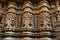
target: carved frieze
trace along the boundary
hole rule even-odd
[[[18,36],[23,37],[27,36],[32,37],[41,37],[42,36],[44,37],[48,36],[46,37],[51,36],[52,32],[51,34],[52,27],[56,25],[58,24],[59,26],[60,24],[59,20],[60,22],[60,3],[59,5],[60,1],[56,1],[55,4],[51,4],[51,3],[47,1],[49,0],[38,0],[40,1],[36,0],[35,1],[29,0],[23,0],[25,1],[21,0],[18,2],[17,1],[19,0],[13,0],[15,1],[11,0],[12,1],[8,0],[10,1],[4,0],[6,1],[2,0],[1,4],[2,2],[3,5],[0,4],[0,22],[4,22],[0,25],[4,24],[3,28],[4,26],[3,31],[5,33],[3,33],[6,37],[8,35],[9,36],[13,36],[14,37],[16,36],[20,37]],[[51,38],[46,38],[49,39]],[[5,3],[5,4],[4,5],[4,3]],[[0,28],[1,28],[1,27],[0,26]],[[44,40],[44,39],[43,38],[43,40]],[[0,1],[1,1],[1,0],[0,0]],[[53,25],[53,26],[52,26],[52,25]]]

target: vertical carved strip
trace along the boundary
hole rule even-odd
[[[31,6],[32,8],[31,2],[27,1],[26,1],[23,6],[23,25],[22,29],[26,31],[23,31],[23,33],[27,33],[27,35],[30,35],[31,31],[33,27],[33,18],[32,11]]]
[[[41,24],[40,22],[41,26],[41,28],[44,28],[43,30],[49,30],[51,24],[50,23],[50,12],[48,8],[49,8],[49,6],[46,1],[41,1],[39,7],[40,5],[40,12],[39,16],[41,19],[40,20]],[[45,28],[48,28],[46,29]]]
[[[7,26],[5,27],[6,29],[4,30],[11,31],[12,31],[16,29],[15,27],[15,23],[16,13],[16,9],[17,7],[15,3],[14,2],[10,2],[8,5],[7,10],[8,8],[8,12],[6,18],[6,22]]]
[[[53,9],[55,9],[54,13],[55,19],[54,25],[55,29],[56,37],[58,39],[60,39],[60,38],[58,38],[59,36],[57,35],[60,35],[60,31],[59,33],[60,29],[60,0],[55,0],[55,8]]]
[[[24,23],[23,27],[28,29],[33,27],[33,23],[32,16],[33,18],[31,7],[30,8],[31,4],[30,2],[25,2],[25,5],[23,7],[24,11],[23,9],[23,25]]]
[[[39,9],[40,13],[39,15],[40,21],[40,25],[39,23],[40,27],[40,31],[43,31],[39,33],[41,34],[40,35],[44,37],[46,37],[46,34],[48,36],[52,33],[50,32],[51,28],[50,17],[50,9],[49,11],[50,6],[49,6],[47,1],[45,0],[41,0],[40,4],[39,5],[40,11]],[[47,39],[49,39],[48,37]],[[43,39],[44,39],[44,38],[43,37]]]
[[[51,6],[51,17],[53,28],[54,26],[54,22],[56,22],[56,18],[54,17],[56,17],[54,11],[55,13],[55,4],[52,3]]]
[[[4,31],[3,30],[3,26],[4,22],[2,19],[5,17],[1,14],[3,14],[2,3],[0,3],[0,32]]]

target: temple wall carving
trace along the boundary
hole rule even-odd
[[[22,40],[60,40],[60,38],[57,37],[60,37],[59,34],[60,36],[60,0],[50,0],[52,1],[48,0],[14,0],[16,1],[10,0],[0,0],[0,34],[1,32],[0,37],[4,40],[15,40],[16,37],[17,39],[17,40],[21,39]]]

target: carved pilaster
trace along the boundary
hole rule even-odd
[[[4,26],[3,28],[4,23],[3,25],[4,21],[3,20],[4,16],[2,15],[3,13],[2,3],[0,3],[0,33],[2,33]]]
[[[45,0],[41,1],[43,0],[41,0],[39,6],[40,9],[39,12],[40,10],[39,15],[40,21],[38,22],[41,22],[37,25],[41,25],[39,27],[41,32],[40,33],[41,36],[46,37],[46,36],[50,36],[51,34],[50,29],[51,31],[51,27],[50,16],[50,10],[49,9],[50,7],[47,1]],[[44,35],[42,35],[42,34],[43,34]]]
[[[40,19],[40,26],[41,24],[40,28],[44,28],[40,30],[49,30],[51,28],[50,24],[51,26],[50,19],[50,15],[49,6],[47,2],[45,1],[41,1],[39,7],[40,5],[40,10],[38,11],[40,11],[39,15]],[[48,29],[45,29],[46,28]]]
[[[24,30],[23,33],[27,35],[30,35],[31,31],[33,27],[33,18],[32,11],[31,6],[32,8],[31,2],[27,1],[26,1],[23,6],[22,9],[23,7],[23,23],[22,30]]]
[[[23,14],[23,28],[29,28],[27,29],[32,28],[33,28],[33,22],[32,17],[33,17],[31,8],[30,7],[31,2],[30,4],[30,2],[26,2],[24,3],[25,5],[23,7],[23,11],[24,9]]]
[[[6,32],[8,36],[8,34],[11,35],[13,34],[12,30],[13,32],[16,28],[15,29],[16,25],[15,27],[16,24],[15,23],[16,19],[15,21],[16,16],[16,12],[17,14],[16,9],[17,7],[15,3],[14,2],[10,2],[8,5],[7,9],[8,11],[6,17],[6,27],[4,28],[5,30],[5,34]]]

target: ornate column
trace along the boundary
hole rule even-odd
[[[27,1],[26,1],[23,6],[23,27],[22,25],[23,34],[30,35],[31,33],[31,31],[33,27],[33,20],[32,9],[31,10],[32,6],[31,2]]]
[[[16,9],[17,7],[15,3],[14,2],[10,2],[8,5],[7,10],[8,8],[8,11],[6,17],[6,27],[4,28],[6,35],[13,35],[15,33],[13,32],[16,28],[15,27],[16,24],[15,24],[16,12],[17,14]]]
[[[41,40],[44,39],[49,40],[47,39],[52,40],[49,36],[51,35],[51,31],[50,33],[52,26],[51,28],[50,16],[50,9],[49,11],[50,7],[47,1],[45,0],[41,0],[38,8],[40,9],[39,12],[40,10],[39,15],[40,21],[38,22],[41,22],[37,25],[40,25],[39,29],[40,27],[40,32]]]

